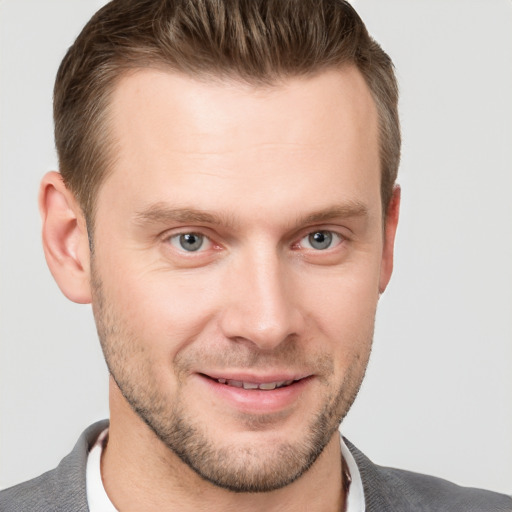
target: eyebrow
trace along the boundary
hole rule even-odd
[[[360,217],[368,217],[368,209],[366,205],[358,201],[351,201],[346,203],[335,205],[331,207],[311,213],[297,220],[297,225],[304,225],[325,222],[335,219],[340,219]]]
[[[227,227],[233,227],[234,223],[232,218],[226,214],[209,212],[191,208],[176,208],[170,207],[162,203],[157,203],[135,214],[135,222],[140,225],[153,224],[177,223],[184,224],[190,223],[191,224],[200,223],[216,225],[224,225]]]
[[[236,222],[232,216],[222,212],[212,212],[191,208],[180,208],[170,207],[164,203],[156,203],[141,211],[135,213],[135,221],[138,225],[175,223],[184,224],[198,224],[196,223],[215,225],[221,225],[232,229],[236,226]],[[336,205],[320,210],[309,213],[307,215],[297,217],[294,224],[296,226],[303,226],[316,223],[326,222],[330,220],[360,217],[366,217],[368,214],[368,207],[359,201],[351,201],[346,203]]]

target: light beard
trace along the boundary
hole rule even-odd
[[[123,396],[132,409],[166,446],[198,475],[215,486],[239,493],[251,492],[255,493],[268,492],[285,487],[301,477],[314,463],[332,438],[355,399],[364,375],[367,358],[356,358],[356,364],[349,368],[337,390],[324,397],[324,405],[308,424],[301,439],[293,443],[281,440],[271,446],[245,443],[241,445],[228,444],[224,447],[209,437],[207,426],[199,424],[186,409],[184,393],[171,397],[162,391],[143,346],[123,325],[112,306],[106,303],[100,280],[93,271],[93,309],[99,337],[109,371]],[[235,367],[242,367],[242,358],[248,368],[263,368],[272,360],[283,366],[284,361],[294,362],[296,368],[297,354],[296,344],[291,343],[285,346],[278,354],[266,355],[264,362],[257,352],[245,357],[235,348],[229,362],[220,354],[216,358]],[[306,360],[309,368],[314,367],[322,372],[327,387],[327,376],[333,373],[332,362],[327,356],[321,356],[313,363],[302,355],[301,359]],[[177,357],[174,364],[179,377],[187,374],[188,360],[198,360],[202,354],[194,353],[183,358]],[[257,430],[258,421],[265,422],[265,418],[245,416],[244,421],[253,422],[250,429]]]
[[[184,411],[181,402],[174,404],[170,415],[162,414],[163,410],[153,402],[149,408],[146,403],[140,407],[139,397],[134,396],[131,388],[127,393],[126,386],[121,387],[114,377],[121,392],[132,408],[164,444],[203,479],[219,487],[238,493],[256,493],[273,491],[289,485],[305,473],[317,459],[337,430],[341,421],[339,409],[349,409],[342,405],[343,397],[340,393],[316,416],[308,427],[304,439],[294,444],[287,442],[263,446],[251,444],[238,446],[234,442],[228,446],[219,447],[209,438],[205,429],[196,424]],[[258,419],[254,419],[251,430],[257,430]]]

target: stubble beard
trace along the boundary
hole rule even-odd
[[[180,397],[172,400],[160,389],[153,370],[142,345],[135,337],[125,330],[113,307],[106,302],[101,283],[96,272],[92,271],[93,309],[98,333],[106,362],[110,373],[123,396],[132,409],[165,445],[200,477],[218,487],[237,493],[257,493],[268,492],[282,488],[297,480],[313,465],[337,431],[341,422],[355,399],[364,376],[368,357],[356,360],[357,366],[349,367],[339,388],[325,399],[323,407],[311,420],[301,439],[294,443],[281,441],[270,448],[245,444],[241,446],[218,446],[208,435],[206,426],[202,426],[188,414]],[[324,360],[317,363],[324,366],[333,363],[329,360]]]

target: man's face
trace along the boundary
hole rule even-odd
[[[99,191],[92,263],[93,306],[101,341],[112,376],[127,402],[171,450],[203,477],[220,486],[239,491],[263,491],[281,487],[301,476],[331,440],[358,391],[370,352],[377,299],[390,275],[382,276],[383,235],[376,109],[364,80],[355,69],[346,68],[261,89],[237,83],[207,83],[168,73],[146,69],[123,78],[114,95],[111,116],[117,158],[113,170]]]

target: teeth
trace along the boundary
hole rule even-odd
[[[248,390],[260,389],[261,390],[272,390],[286,386],[291,385],[294,381],[293,379],[291,380],[263,383],[259,384],[250,382],[246,382],[234,380],[230,380],[222,378],[215,379],[220,383],[225,384],[231,386]]]
[[[263,383],[259,385],[259,389],[266,390],[271,390],[275,389],[278,385],[279,383],[274,382],[272,383]]]

